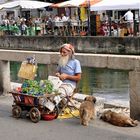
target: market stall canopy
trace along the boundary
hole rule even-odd
[[[78,6],[88,7],[88,5],[92,5],[102,0],[70,0],[68,1],[67,1],[55,4],[51,5],[53,7],[80,7]]]
[[[52,3],[46,2],[35,1],[25,0],[16,0],[18,1],[8,2],[0,5],[0,9],[8,9],[12,8],[19,7],[27,9],[34,9],[46,7],[52,5]]]
[[[90,6],[90,10],[92,11],[96,11],[109,10],[125,10],[130,8],[133,9],[139,9],[140,7],[140,0],[103,0],[95,4]]]
[[[83,0],[85,1],[81,4],[80,5],[80,6],[87,7],[89,5],[93,5],[101,1],[102,0]]]

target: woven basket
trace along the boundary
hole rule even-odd
[[[34,80],[37,69],[37,66],[35,65],[29,64],[25,62],[22,62],[21,66],[18,73],[18,77],[31,80]]]

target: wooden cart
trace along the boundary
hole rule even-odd
[[[13,107],[12,109],[12,113],[13,117],[18,118],[20,118],[22,115],[22,111],[26,111],[27,112],[27,116],[29,116],[31,120],[31,121],[36,123],[40,120],[43,115],[52,114],[56,120],[57,116],[58,118],[59,111],[57,106],[56,105],[53,111],[51,111],[47,108],[39,103],[39,98],[43,96],[36,96],[25,94],[15,91],[11,91],[10,93],[11,93],[14,99],[12,107]],[[48,99],[49,101],[49,96]]]

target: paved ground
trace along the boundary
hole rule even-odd
[[[21,118],[22,119],[16,119],[11,116],[11,112],[13,99],[10,94],[6,96],[0,96],[0,128],[1,126],[0,133],[0,139],[3,140],[40,140],[66,140],[64,139],[71,140],[86,140],[84,139],[93,140],[140,140],[140,124],[136,127],[131,127],[127,128],[114,126],[106,123],[98,119],[98,118],[91,122],[88,127],[85,127],[81,125],[80,126],[79,119],[75,118],[71,119],[66,119],[60,120],[62,119],[58,119],[51,121],[44,121],[42,120],[37,123],[32,123],[29,119],[25,119]]]

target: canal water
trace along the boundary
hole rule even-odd
[[[99,97],[103,97],[105,100],[106,101],[113,101],[128,102],[129,100],[129,89],[128,72],[126,71],[122,71],[106,69],[97,69],[89,67],[82,67],[82,79],[79,84],[79,86],[78,84],[79,92],[90,95],[94,95]],[[11,62],[10,65],[11,77],[11,81],[14,82],[21,83],[21,79],[17,77],[17,76],[21,63],[13,62]],[[50,70],[51,71],[55,71],[50,69],[52,68],[45,65],[38,65],[38,68],[36,80],[47,79]]]

